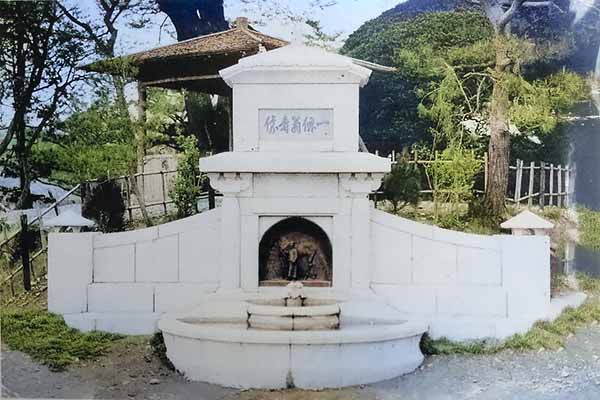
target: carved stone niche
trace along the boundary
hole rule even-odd
[[[259,286],[285,286],[291,281],[300,281],[306,286],[330,287],[332,283],[332,245],[326,233],[316,224],[306,219],[299,217],[291,217],[278,222],[266,231],[259,244]]]

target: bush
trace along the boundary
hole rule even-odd
[[[578,214],[581,236],[580,245],[583,247],[594,250],[600,250],[600,211],[593,211],[583,207],[578,209]]]
[[[2,341],[15,350],[27,353],[35,360],[47,365],[52,371],[61,371],[71,364],[81,360],[93,359],[107,353],[110,348],[110,344],[122,336],[94,331],[87,333],[82,333],[77,330],[68,327],[61,316],[39,311],[28,311],[21,313],[3,313],[1,317]]]
[[[98,225],[99,229],[103,232],[115,232],[124,230],[124,213],[126,208],[122,196],[120,187],[112,181],[106,181],[95,185],[91,183],[88,187],[88,193],[86,193],[82,213],[85,217],[93,219]]]
[[[396,213],[402,208],[409,204],[418,205],[421,187],[421,178],[420,173],[416,166],[409,164],[408,159],[403,155],[392,168],[391,172],[384,177],[383,190],[385,199],[392,203],[394,213]]]
[[[189,137],[181,137],[178,141],[183,150],[179,160],[178,169],[178,174],[175,180],[174,185],[170,191],[170,195],[174,202],[177,208],[177,216],[181,218],[193,215],[197,212],[197,199],[200,193],[200,189],[198,179],[199,170],[198,169],[200,155],[197,146],[197,141],[195,137],[191,136]]]
[[[452,225],[452,221],[447,221],[448,218],[458,218],[460,213],[459,205],[463,203],[467,203],[471,201],[473,197],[473,189],[476,175],[480,172],[481,167],[481,163],[472,151],[469,151],[456,144],[451,144],[441,153],[436,155],[433,161],[427,167],[427,172],[431,177],[433,192],[434,210],[436,223],[444,218],[446,224]],[[442,205],[449,205],[449,213],[441,219],[441,214],[440,209]]]

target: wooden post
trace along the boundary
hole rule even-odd
[[[166,194],[166,187],[165,183],[164,170],[161,169],[160,174],[161,178],[162,192],[163,205],[164,211],[164,215],[167,215],[167,211]]]
[[[136,103],[137,119],[140,124],[140,128],[136,132],[136,152],[138,167],[138,172],[144,172],[145,141],[146,134],[144,125],[146,121],[146,109],[147,93],[146,88],[144,84],[140,82],[137,83],[138,98],[138,102]],[[142,182],[142,190],[144,185]]]
[[[209,183],[208,190],[208,197],[209,209],[214,209],[215,207],[215,194],[214,189],[210,185]]]
[[[541,208],[544,208],[545,204],[545,196],[546,184],[545,180],[546,176],[546,165],[544,161],[540,162],[540,175],[539,196],[539,203]]]
[[[528,207],[531,207],[533,204],[533,198],[534,180],[535,166],[535,162],[532,161],[530,164],[529,182],[528,193]]]
[[[516,166],[516,178],[515,187],[514,200],[515,204],[520,204],[521,192],[522,175],[523,169],[522,170],[523,161],[518,159],[517,159]]]
[[[129,219],[131,222],[133,220],[131,202],[131,196],[130,177],[126,175],[125,179],[126,187],[127,207],[128,211]]]
[[[563,194],[562,185],[562,174],[563,170],[561,165],[559,165],[558,168],[558,192],[557,190],[558,196],[557,203],[558,207],[562,207]]]
[[[552,162],[550,165],[550,180],[549,187],[550,185],[549,192],[549,205],[552,206],[554,205],[554,165]]]
[[[41,212],[38,211],[38,220],[40,236],[42,248],[46,248],[47,246],[47,237],[46,233],[44,229],[43,218],[41,215]],[[58,208],[58,204],[57,207],[55,208]]]
[[[20,242],[21,258],[23,269],[23,286],[26,291],[31,291],[30,263],[29,254],[28,226],[28,220],[27,215],[23,214],[20,218],[21,230],[21,238]]]
[[[488,180],[488,172],[489,174],[488,167],[488,154],[486,151],[484,154],[484,192],[487,192]]]
[[[569,208],[571,203],[570,179],[570,174],[571,170],[570,165],[567,165],[565,169],[565,191],[566,195],[565,200],[565,207]]]

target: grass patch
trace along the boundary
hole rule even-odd
[[[66,325],[62,317],[42,311],[26,311],[21,313],[5,312],[0,315],[2,339],[11,349],[21,351],[28,354],[35,360],[46,365],[53,371],[60,371],[72,364],[82,360],[94,359],[107,353],[113,341],[123,337],[119,335],[97,332],[83,333]]]
[[[421,342],[421,349],[424,354],[433,355],[462,354],[492,354],[505,350],[526,351],[543,349],[556,350],[564,346],[565,340],[569,334],[574,334],[576,330],[587,325],[600,322],[600,279],[582,275],[578,276],[580,288],[588,294],[588,300],[578,308],[567,308],[553,321],[537,321],[527,333],[514,335],[503,342],[481,340],[468,342],[454,342],[444,338],[434,340],[425,335]]]
[[[595,211],[585,208],[579,208],[578,213],[580,229],[580,245],[583,247],[595,250],[600,250],[600,211]]]
[[[559,222],[561,217],[564,210],[564,209],[560,208],[556,206],[546,206],[537,213],[542,215],[540,215],[540,216],[551,221],[555,223]]]
[[[588,275],[584,274],[578,274],[577,277],[580,289],[589,294],[594,295],[600,296],[600,278],[593,278]]]
[[[424,354],[431,355],[469,354],[487,354],[493,352],[495,348],[495,346],[484,340],[465,342],[455,342],[446,338],[442,338],[435,340],[430,338],[427,333],[423,335],[420,345],[421,350]]]
[[[396,215],[422,223],[441,227],[441,228],[470,233],[486,235],[490,235],[497,234],[501,232],[499,225],[494,225],[482,218],[470,212],[468,204],[461,204],[452,211],[442,205],[438,211],[437,221],[433,208],[433,203],[428,201],[421,201],[418,206],[408,205],[399,210]],[[381,200],[378,204],[378,209],[394,214],[389,202]]]

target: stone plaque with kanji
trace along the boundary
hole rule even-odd
[[[317,139],[324,140],[333,139],[332,114],[332,109],[259,109],[260,136],[264,139]]]

